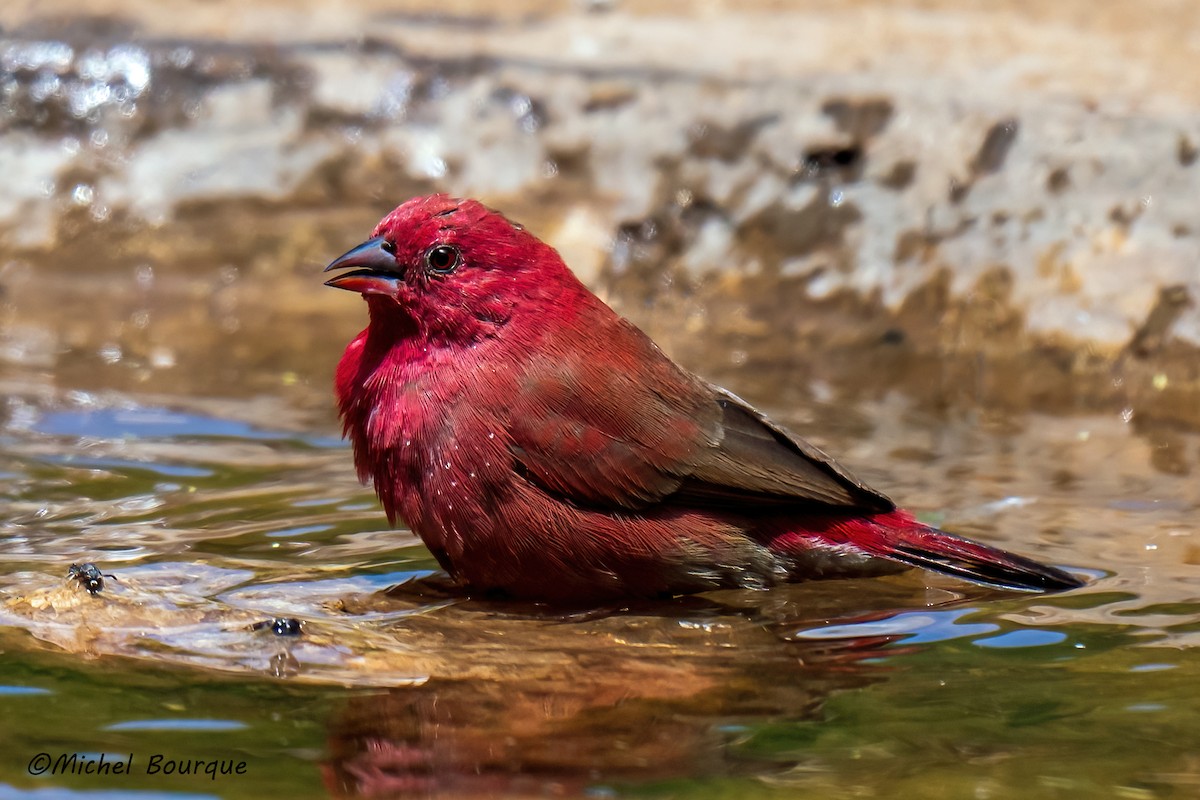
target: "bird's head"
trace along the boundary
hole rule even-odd
[[[372,325],[385,325],[442,341],[468,343],[497,333],[515,314],[546,309],[576,293],[569,290],[580,285],[552,248],[493,210],[474,200],[459,200],[440,194],[408,200],[383,218],[369,239],[331,262],[325,270],[349,270],[327,281],[329,286],[361,293],[370,305]]]

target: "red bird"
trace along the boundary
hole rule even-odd
[[[336,390],[345,432],[352,443],[359,477],[373,484],[391,523],[401,518],[419,535],[449,575],[471,590],[561,602],[658,597],[724,588],[761,587],[810,578],[880,574],[911,565],[1014,591],[1053,591],[1079,587],[1081,581],[1064,571],[923,525],[881,493],[865,485],[817,448],[774,423],[732,393],[696,377],[670,360],[644,333],[610,309],[572,274],[552,247],[477,201],[437,195],[412,199],[385,216],[369,240],[333,261],[327,270],[351,268],[327,283],[365,296],[370,324],[349,345],[336,370]]]

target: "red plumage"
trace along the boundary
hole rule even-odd
[[[472,589],[528,598],[569,601],[660,596],[726,587],[765,587],[784,581],[823,576],[877,574],[903,564],[930,568],[981,583],[1021,590],[1062,590],[1081,583],[1061,570],[929,528],[856,479],[814,446],[775,425],[736,396],[685,371],[578,281],[551,247],[478,202],[437,195],[408,201],[382,219],[370,240],[334,261],[327,269],[354,268],[328,284],[362,293],[369,304],[370,324],[348,347],[337,369],[336,386],[340,411],[361,480],[372,480],[390,521],[405,520],[453,577]]]

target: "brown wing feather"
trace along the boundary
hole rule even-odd
[[[690,497],[699,502],[720,504],[761,503],[792,505],[805,503],[860,508],[884,512],[895,508],[894,503],[884,495],[862,483],[817,447],[771,422],[766,416],[727,390],[712,386],[714,397],[722,412],[723,438],[691,472],[678,493],[681,498]]]
[[[641,509],[660,501],[686,505],[759,508],[763,505],[819,505],[886,511],[895,507],[889,499],[858,481],[818,448],[780,428],[732,393],[699,380],[670,361],[642,332],[615,316],[580,328],[591,333],[555,354],[533,358],[521,373],[510,407],[509,438],[515,468],[542,488],[579,505],[609,509]]]
[[[589,338],[560,353],[535,356],[525,365],[510,403],[508,429],[510,448],[518,469],[543,488],[577,504],[608,509],[642,509],[672,494],[721,435],[721,414],[704,385],[671,363],[640,331],[624,323],[606,336],[624,335],[624,345],[603,353],[591,352]]]

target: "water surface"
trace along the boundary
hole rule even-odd
[[[4,429],[0,570],[0,710],[4,781],[14,787],[137,791],[236,797],[283,790],[299,796],[863,797],[1187,797],[1200,781],[1194,750],[1200,604],[1191,527],[1196,498],[1186,459],[1200,453],[1200,438],[1186,431],[1146,432],[1117,416],[998,415],[931,411],[898,394],[854,406],[809,400],[800,411],[781,406],[797,389],[784,387],[765,404],[933,522],[1087,574],[1088,588],[1051,597],[1004,594],[916,572],[885,579],[813,583],[764,592],[728,592],[643,606],[579,611],[468,601],[432,590],[389,589],[437,568],[410,533],[389,530],[371,494],[353,481],[350,457],[327,410],[290,406],[285,395],[162,404],[115,392],[26,393]],[[133,775],[29,775],[27,764],[40,753],[133,754]],[[140,770],[152,759],[246,761],[242,776],[148,775]],[[95,598],[64,578],[68,565],[89,560],[112,576]],[[300,636],[279,636],[260,624],[283,616],[300,621]],[[1160,455],[1179,450],[1184,468]]]

